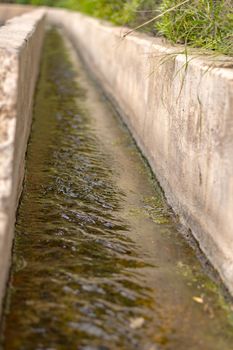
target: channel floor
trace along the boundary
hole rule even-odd
[[[3,350],[229,350],[233,349],[233,311],[231,302],[224,299],[221,287],[212,280],[190,246],[179,231],[179,222],[167,205],[159,186],[128,131],[102,92],[89,76],[68,40],[55,29],[50,29],[46,35],[39,79],[35,99],[33,125],[27,153],[25,184],[17,217],[16,232],[13,253],[13,263],[2,325],[1,341]]]

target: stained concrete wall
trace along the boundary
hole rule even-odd
[[[37,10],[32,12],[8,21],[5,26],[0,28],[0,301],[2,300],[9,271],[12,244],[14,233],[15,216],[22,187],[22,183],[24,175],[24,161],[28,137],[30,131],[33,101],[33,96],[38,70],[41,48],[44,32],[44,10]]]
[[[180,47],[172,47],[163,41],[137,34],[130,35],[123,39],[125,29],[113,27],[94,19],[67,11],[51,10],[48,15],[51,22],[64,27],[81,54],[89,68],[104,88],[120,110],[135,138],[155,173],[169,202],[187,229],[191,229],[201,248],[218,271],[233,295],[233,72],[232,68],[219,68],[228,65],[226,58],[220,65],[219,60],[189,57],[188,66],[184,54],[178,54],[184,49]]]

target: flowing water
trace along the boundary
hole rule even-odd
[[[218,286],[207,277],[193,250],[178,231],[178,222],[163,199],[160,189],[126,129],[117,117],[103,95],[88,77],[69,43],[54,29],[47,34],[35,101],[33,127],[28,149],[25,184],[17,219],[12,271],[2,327],[2,346],[4,350],[169,350],[233,350],[233,317],[231,304],[224,301]]]

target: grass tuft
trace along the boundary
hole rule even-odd
[[[118,25],[127,25],[134,28],[135,27],[147,32],[158,35],[162,35],[174,43],[180,43],[194,47],[212,50],[216,52],[233,56],[233,0],[187,0],[184,4],[184,0],[15,0],[19,3],[29,3],[39,5],[58,6],[80,11],[87,14],[110,21]]]
[[[165,13],[156,25],[160,33],[175,43],[187,44],[194,47],[203,48],[212,50],[229,55],[233,55],[233,0],[190,0],[190,1],[170,12]],[[180,0],[163,0],[160,7],[161,12],[164,12],[176,4],[180,3]]]

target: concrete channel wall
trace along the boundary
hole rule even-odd
[[[164,41],[139,34],[132,34],[123,39],[124,28],[118,28],[86,16],[65,10],[47,9],[47,18],[50,23],[61,27],[68,34],[92,73],[117,107],[133,134],[142,151],[149,161],[164,191],[168,201],[179,216],[185,227],[191,230],[198,241],[202,250],[218,271],[233,295],[233,138],[233,69],[227,68],[228,62],[220,62],[227,67],[220,68],[219,63],[207,58],[190,57],[187,65],[185,54],[180,54],[182,47],[172,47]],[[43,15],[45,9],[32,12],[12,20],[4,27],[0,28],[0,298],[2,298],[9,268],[10,251],[13,238],[15,215],[24,172],[24,159],[30,124],[34,88],[37,74],[44,29]]]
[[[4,24],[4,22],[12,18],[13,17],[21,15],[27,12],[33,11],[32,10],[36,7],[30,6],[18,5],[4,4],[0,4],[0,25]]]
[[[14,233],[15,217],[24,176],[24,162],[27,143],[30,131],[31,123],[34,90],[38,72],[41,48],[44,32],[44,10],[37,10],[32,12],[10,20],[4,26],[0,28],[0,302],[3,298],[8,277],[11,257],[11,250]]]
[[[207,256],[233,295],[233,78],[232,59],[229,65],[226,59],[200,58],[200,53],[187,59],[184,54],[178,54],[183,51],[184,47],[172,47],[162,40],[136,34],[122,38],[126,29],[113,27],[102,22],[79,14],[60,10],[51,10],[48,15],[51,22],[63,27],[70,37],[88,66],[120,111],[157,177],[171,206],[180,217],[186,229],[190,229],[200,245],[201,249]]]

